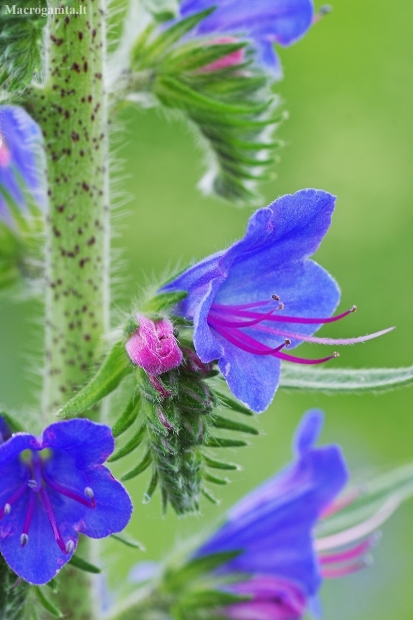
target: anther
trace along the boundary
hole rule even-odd
[[[73,553],[75,546],[75,544],[73,540],[69,540],[66,544],[66,552],[69,553]]]
[[[321,15],[324,15],[332,12],[333,8],[331,5],[324,5],[319,9],[318,13]]]
[[[291,340],[287,338],[284,340],[284,344],[286,348],[287,347],[291,344]]]
[[[332,356],[333,358],[337,358],[340,357],[340,353],[336,352],[334,352]]]
[[[4,514],[10,514],[11,510],[11,505],[8,503],[7,502],[4,506]]]
[[[350,308],[349,312],[352,313],[357,311],[357,307],[358,306],[354,305]]]
[[[270,296],[273,298],[272,299],[276,301],[280,301],[280,297],[278,295],[274,294]]]
[[[30,489],[35,490],[37,487],[37,481],[33,479],[29,479],[31,480],[28,480],[27,484]]]
[[[278,310],[283,310],[284,308],[284,304],[281,302],[280,301],[278,308]]]
[[[94,497],[94,493],[92,488],[90,487],[86,487],[84,490],[84,492],[85,496],[89,499],[93,499]]]
[[[28,535],[26,533],[22,533],[20,537],[20,543],[23,548],[27,543],[28,543],[29,539]]]

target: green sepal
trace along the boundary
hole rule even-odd
[[[122,482],[132,479],[140,474],[146,470],[150,466],[152,462],[152,457],[151,452],[149,449],[145,454],[141,461],[131,470],[124,474],[121,478]]]
[[[29,583],[22,581],[18,582],[19,578],[8,566],[3,557],[0,555],[0,616],[1,620],[19,620],[22,618],[26,600],[29,590]]]
[[[225,563],[229,562],[240,555],[241,551],[230,551],[206,555],[201,557],[191,559],[180,568],[174,567],[167,567],[164,576],[165,590],[173,592],[185,586],[194,580],[202,576],[210,573],[216,570]]]
[[[245,601],[251,600],[251,596],[241,596],[229,592],[216,590],[206,590],[196,589],[196,590],[185,593],[180,597],[179,606],[184,610],[195,609],[200,608],[204,609],[212,607],[222,607]]]
[[[189,295],[187,291],[177,291],[170,293],[161,293],[149,299],[142,307],[142,312],[147,313],[161,313],[175,306]]]
[[[212,420],[212,425],[217,428],[231,430],[254,435],[258,435],[259,431],[255,428],[240,422],[218,415],[213,415]]]
[[[9,414],[3,411],[0,412],[0,417],[2,417],[10,429],[12,433],[25,432],[26,432],[26,429],[13,417]]]
[[[136,419],[139,414],[140,409],[141,399],[139,392],[136,392],[129,401],[126,406],[123,412],[113,426],[112,429],[113,436],[116,438],[122,434],[134,423]]]
[[[216,437],[210,436],[206,444],[209,447],[219,448],[240,447],[247,446],[248,442],[241,440],[236,440],[228,438]]]
[[[139,447],[143,440],[146,434],[146,428],[143,424],[131,439],[123,446],[117,450],[108,458],[108,462],[114,462],[126,456]]]
[[[221,405],[238,413],[249,416],[253,416],[255,414],[251,410],[232,397],[225,395],[215,390],[215,393]]]
[[[283,364],[280,381],[280,388],[291,390],[316,391],[327,393],[349,393],[382,392],[400,387],[404,387],[413,384],[413,366],[397,368],[346,369],[321,369],[315,370],[308,368],[298,367]]]
[[[197,41],[190,41],[190,42],[179,46],[171,51],[163,63],[162,67],[165,72],[193,71],[204,67],[226,56],[246,47],[247,42],[208,44],[204,40],[201,44]]]
[[[53,594],[57,594],[59,590],[58,583],[56,578],[52,578],[49,582],[47,582],[46,586],[51,590]]]
[[[215,6],[181,20],[166,30],[151,43],[143,49],[139,38],[131,51],[131,65],[133,69],[140,69],[141,65],[146,66],[152,58],[160,58],[187,33],[198,25],[201,21],[215,10]]]
[[[69,561],[71,565],[82,571],[94,574],[99,574],[103,571],[100,568],[88,562],[75,554]]]
[[[131,373],[134,368],[127,355],[123,342],[118,342],[113,347],[96,374],[86,386],[82,389],[58,411],[56,415],[60,418],[75,417],[94,407],[106,396],[115,390],[126,376]]]
[[[179,11],[179,4],[177,0],[142,0],[145,7],[153,16],[157,22],[162,23],[174,19],[177,15]]]
[[[44,593],[44,588],[38,586],[34,586],[33,589],[38,601],[46,612],[52,616],[58,618],[63,618],[64,616],[61,610],[53,603],[48,599]]]
[[[145,548],[143,544],[138,541],[137,541],[130,537],[122,533],[123,534],[112,534],[111,537],[128,547],[137,549],[145,552]]]
[[[239,471],[241,469],[239,465],[232,463],[222,462],[211,458],[204,455],[203,458],[206,465],[211,468],[223,470],[237,470]]]

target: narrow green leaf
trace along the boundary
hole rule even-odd
[[[181,20],[166,30],[160,35],[149,45],[144,49],[143,54],[141,45],[133,49],[131,55],[132,67],[139,70],[142,64],[146,65],[149,64],[149,60],[161,58],[169,48],[182,39],[182,37],[195,27],[201,21],[215,10],[215,6]]]
[[[113,347],[100,368],[90,382],[58,411],[56,415],[60,418],[64,418],[76,416],[93,407],[106,396],[116,389],[123,379],[132,372],[133,366],[127,356],[123,342],[118,342]]]
[[[45,595],[42,587],[36,586],[33,589],[39,602],[42,606],[48,613],[54,617],[63,619],[64,615]]]
[[[153,473],[151,478],[147,489],[144,494],[144,496],[143,503],[146,504],[150,501],[157,487],[159,478],[158,473],[156,469],[154,469]]]
[[[120,542],[126,546],[144,551],[145,551],[145,547],[138,541],[137,541],[130,537],[125,535],[126,534],[113,534],[110,536],[119,542]]]
[[[139,464],[134,468],[125,474],[121,477],[121,481],[126,481],[131,479],[137,476],[143,472],[149,467],[152,462],[152,457],[151,452],[149,449]]]
[[[227,477],[223,479],[215,476],[207,472],[204,475],[204,477],[207,481],[212,483],[218,485],[224,486],[230,483],[230,481]]]
[[[249,416],[253,416],[255,414],[251,410],[241,403],[235,399],[219,392],[215,390],[214,391],[217,397],[221,404],[227,408],[239,413]]]
[[[129,401],[120,417],[113,426],[112,429],[113,436],[116,438],[125,432],[134,422],[139,414],[139,410],[141,402],[141,398],[139,392],[136,392]]]
[[[255,428],[245,424],[218,415],[214,415],[212,419],[212,425],[217,428],[231,430],[250,434],[254,435],[258,435],[259,431]]]
[[[209,490],[204,487],[204,488],[201,489],[202,494],[212,503],[215,505],[219,505],[221,501],[214,497],[214,496]]]
[[[247,446],[248,442],[241,440],[236,440],[227,438],[215,437],[210,436],[207,441],[207,446],[210,447],[220,448],[233,447],[240,447]]]
[[[135,434],[125,445],[115,452],[108,458],[108,462],[114,462],[128,455],[139,446],[142,442],[144,438],[146,433],[146,429],[145,425],[142,425]]]
[[[242,468],[236,464],[218,461],[214,459],[212,459],[204,455],[204,460],[206,465],[211,468],[223,470],[239,470]]]
[[[200,108],[210,112],[216,112],[228,115],[247,114],[260,113],[267,109],[268,103],[257,105],[244,105],[228,104],[206,96],[190,88],[183,83],[171,77],[164,76],[160,76],[157,81],[154,92],[162,99],[166,97],[172,107],[184,108],[188,107],[191,111],[194,108]]]
[[[71,559],[69,560],[69,564],[83,571],[95,574],[98,574],[102,572],[101,569],[90,563],[80,557],[76,555],[73,555]]]
[[[397,368],[348,369],[320,369],[316,370],[283,364],[280,383],[280,387],[286,389],[308,391],[319,391],[329,393],[347,393],[380,392],[413,384],[413,366]]]
[[[12,432],[12,433],[21,432],[26,432],[26,430],[15,418],[11,416],[7,413],[3,411],[0,412],[0,417],[2,417],[5,421],[9,427]]]

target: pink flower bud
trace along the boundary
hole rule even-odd
[[[182,353],[174,336],[172,323],[167,319],[163,319],[154,321],[142,315],[137,315],[138,328],[126,344],[126,350],[133,363],[144,369],[149,375],[156,376],[164,373],[180,365],[183,359]]]
[[[231,67],[240,64],[244,61],[245,49],[240,49],[236,51],[229,54],[218,60],[207,65],[202,68],[202,72],[209,72],[223,69]],[[237,43],[240,41],[234,37],[228,36],[224,36],[213,40],[209,45],[215,45],[231,43]]]

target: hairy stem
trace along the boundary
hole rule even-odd
[[[64,14],[50,15],[48,26],[47,73],[44,87],[27,91],[26,107],[42,128],[46,148],[49,204],[46,226],[46,278],[45,361],[43,403],[44,418],[51,420],[56,409],[86,381],[94,364],[102,352],[103,336],[108,327],[109,305],[109,228],[107,95],[105,91],[105,63],[106,45],[105,22],[105,0],[77,0]],[[93,598],[91,577],[69,565],[61,573],[58,603],[67,619],[91,620],[99,615]],[[83,539],[80,546],[80,555],[91,560],[91,543]],[[52,0],[55,8],[62,3]]]
[[[73,15],[54,15],[50,17],[48,37],[48,73],[45,87],[29,94],[28,108],[42,128],[45,140],[49,189],[49,211],[46,227],[47,242],[46,253],[46,354],[43,399],[45,415],[49,416],[83,384],[102,349],[102,336],[108,327],[109,301],[109,228],[107,96],[105,90],[104,72],[106,43],[105,36],[105,0],[78,0],[83,14]]]

